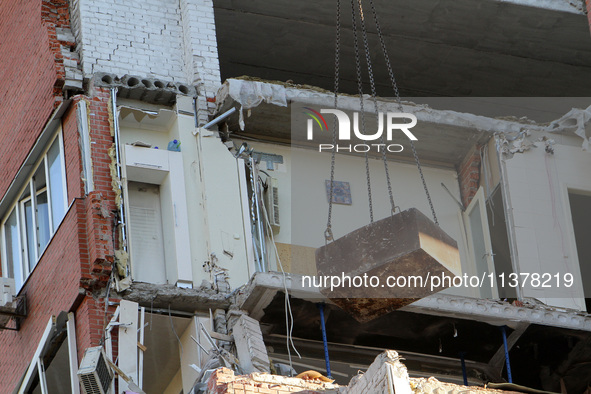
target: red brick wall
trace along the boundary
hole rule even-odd
[[[77,118],[77,106],[82,96],[77,96],[72,99],[70,107],[63,116],[62,121],[64,148],[64,155],[66,170],[68,200],[69,204],[75,198],[84,197],[84,185],[82,179],[82,162],[79,146],[79,138]]]
[[[105,88],[92,88],[91,93],[93,97],[90,101],[89,110],[89,126],[92,137],[92,150],[93,172],[95,189],[101,192],[103,199],[108,202],[107,208],[110,210],[116,210],[115,201],[115,194],[113,190],[112,178],[110,172],[111,159],[107,151],[113,147],[114,139],[111,133],[111,121],[109,115],[109,104],[111,99],[110,90]]]
[[[12,179],[23,162],[49,117],[54,109],[55,103],[61,101],[61,93],[55,94],[54,87],[63,84],[63,64],[61,76],[56,65],[56,57],[62,56],[56,53],[55,26],[67,27],[67,20],[64,16],[64,7],[53,3],[65,3],[65,1],[0,1],[0,41],[2,45],[2,57],[0,61],[0,111],[3,115],[0,119],[0,166],[2,173],[0,180],[0,196],[4,194]],[[47,9],[55,9],[54,14]]]
[[[110,132],[108,109],[109,91],[96,90],[97,98],[89,98],[91,114],[90,119],[93,142],[93,155],[96,192],[85,198],[81,176],[82,169],[76,113],[76,104],[83,97],[76,97],[62,118],[69,208],[59,228],[21,291],[27,298],[27,317],[23,319],[19,331],[0,330],[0,393],[12,392],[28,365],[51,315],[57,315],[63,311],[75,311],[79,359],[86,347],[99,345],[101,339],[104,321],[110,318],[114,308],[108,308],[109,316],[105,316],[104,300],[95,299],[92,292],[106,285],[109,276],[113,253],[112,233],[114,200],[106,153],[113,141]],[[39,0],[35,1],[0,1],[0,41],[3,45],[0,66],[0,111],[5,115],[0,117],[0,166],[2,173],[0,180],[0,197],[4,195],[57,105],[63,101],[62,89],[65,78],[63,53],[76,43],[58,41],[56,28],[69,28],[68,0]]]
[[[480,147],[475,147],[464,159],[458,170],[461,198],[464,207],[467,207],[478,190],[479,185],[481,161],[480,154]]]
[[[27,367],[51,315],[57,315],[62,311],[74,311],[76,319],[78,350],[80,359],[86,347],[99,345],[101,338],[105,319],[109,320],[114,308],[108,308],[109,315],[105,318],[104,309],[104,301],[93,298],[93,291],[105,286],[110,275],[113,252],[112,231],[114,203],[105,201],[101,196],[108,195],[113,198],[111,184],[100,186],[102,190],[96,191],[87,196],[83,196],[83,186],[80,176],[82,170],[76,115],[76,104],[80,98],[76,98],[62,119],[68,193],[70,208],[35,269],[27,280],[21,293],[27,296],[28,316],[23,320],[19,331],[0,331],[0,393],[11,392]],[[104,170],[97,169],[96,173],[101,174]]]
[[[80,271],[78,253],[80,246],[78,236],[78,211],[75,203],[66,215],[58,231],[50,242],[36,268],[29,277],[21,293],[26,295],[27,301],[27,317],[22,320],[20,331],[0,331],[0,341],[0,393],[11,393],[30,361],[51,315],[57,316],[61,311],[69,311],[78,295]]]

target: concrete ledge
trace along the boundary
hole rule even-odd
[[[217,293],[213,289],[205,288],[182,288],[172,285],[153,284],[141,282],[133,282],[129,289],[123,292],[122,297],[127,300],[136,302],[142,306],[165,309],[169,308],[173,310],[190,312],[220,309],[228,309],[231,303],[229,295]]]
[[[521,307],[507,302],[484,299],[477,299],[457,296],[438,294],[421,299],[401,309],[408,312],[423,313],[448,317],[453,316],[460,318],[471,318],[494,325],[506,325],[513,328],[524,322],[548,326],[559,327],[575,330],[591,331],[591,315],[582,312],[536,304],[524,303]]]
[[[155,78],[144,77],[136,75],[124,75],[121,78],[114,74],[106,73],[94,73],[92,80],[93,84],[98,87],[117,88],[119,97],[143,101],[155,104],[167,105],[172,106],[176,101],[176,96],[181,95],[195,97],[197,92],[195,87],[187,84],[171,82]]]

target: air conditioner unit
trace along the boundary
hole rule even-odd
[[[12,304],[14,295],[16,297],[15,280],[12,278],[0,277],[0,306],[4,306]]]
[[[278,183],[277,179],[273,178],[268,178],[267,188],[265,192],[265,207],[270,225],[274,231],[279,231],[280,227],[279,203],[278,190]]]
[[[101,346],[97,346],[86,349],[77,374],[83,390],[84,394],[108,394],[109,392],[111,382],[113,379],[113,372],[107,363],[105,354]]]

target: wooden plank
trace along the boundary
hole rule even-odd
[[[145,311],[145,307],[141,307],[140,312],[140,323],[139,341],[136,343],[139,349],[138,360],[138,386],[143,389],[143,368],[144,352],[148,349],[143,345],[144,341],[144,331]]]
[[[120,310],[118,334],[118,366],[131,380],[137,384],[138,380],[138,352],[137,348],[138,336],[138,304],[127,300],[120,301]],[[127,390],[129,385],[126,380],[119,376],[119,394],[123,394]]]
[[[227,335],[215,332],[216,331],[208,331],[209,335],[214,339],[231,342],[233,342],[233,340],[232,336]]]
[[[503,369],[505,362],[505,352],[504,345],[501,345],[491,359],[490,358],[489,364],[494,370],[499,372]],[[529,323],[521,323],[507,338],[507,345],[509,352],[518,340],[524,333],[529,326]],[[501,334],[499,331],[499,337]]]
[[[115,322],[117,322],[119,315],[120,308],[118,306],[112,318],[106,328],[105,343],[105,347],[106,355],[108,359],[112,360],[113,356],[112,351],[112,342],[111,331],[113,327]],[[113,379],[110,386],[110,392],[115,394],[115,379]]]

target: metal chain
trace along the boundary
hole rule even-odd
[[[421,179],[431,211],[435,224],[439,225],[437,217],[435,212],[433,203],[429,192],[427,186],[419,159],[418,155],[415,148],[414,142],[411,139],[411,146],[414,158],[418,168],[420,175]]]
[[[359,11],[361,18],[362,35],[363,39],[367,67],[369,76],[372,98],[375,108],[377,125],[380,120],[380,115],[378,110],[377,93],[373,71],[368,41],[364,15],[363,10],[362,0],[358,0]],[[384,166],[388,191],[391,207],[391,212],[394,213],[396,207],[393,196],[393,192],[391,182],[387,160],[384,137],[382,132],[380,136],[380,142],[384,148],[382,151],[382,159]]]
[[[365,118],[363,94],[363,86],[359,51],[358,44],[356,13],[355,0],[351,0],[352,14],[352,28],[354,36],[354,41],[355,57],[357,77],[359,95],[360,97],[360,108],[362,128],[362,134],[365,134]],[[370,221],[372,224],[374,220],[373,215],[373,208],[371,188],[371,183],[368,153],[364,152],[368,193],[369,207]],[[362,13],[359,19],[363,19]]]
[[[333,131],[332,136],[333,148],[331,154],[330,185],[329,202],[329,206],[327,223],[327,227],[325,231],[325,241],[327,242],[334,239],[332,231],[332,215],[334,179],[335,161],[336,156],[337,122],[333,123]],[[339,79],[340,61],[340,0],[337,0],[336,22],[335,57],[334,91],[334,107],[337,108],[338,100]]]
[[[387,67],[390,79],[400,111],[403,112],[399,91],[390,61],[386,46],[384,41],[373,0],[369,0],[376,27],[377,33]],[[418,168],[423,186],[426,194],[433,218],[435,223],[439,225],[431,198],[423,173],[416,149],[412,140],[411,141],[411,146],[414,158]]]

